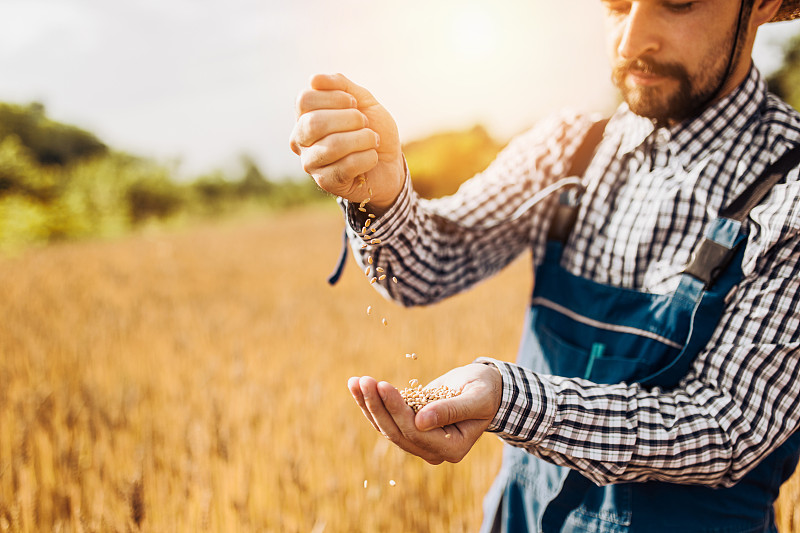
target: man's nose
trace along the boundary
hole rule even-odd
[[[620,22],[618,27],[620,32],[617,48],[618,56],[622,59],[634,59],[658,51],[660,46],[652,3],[633,2],[627,14]]]

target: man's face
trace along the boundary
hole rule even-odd
[[[725,77],[736,28],[739,0],[602,0],[606,10],[607,36],[612,65],[612,79],[633,112],[663,122],[678,122],[697,115]]]

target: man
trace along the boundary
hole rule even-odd
[[[798,0],[604,0],[613,78],[626,100],[605,125],[585,115],[558,115],[514,140],[488,169],[463,185],[452,198],[420,200],[410,188],[393,119],[368,92],[340,75],[315,77],[297,99],[298,117],[291,145],[319,186],[343,199],[353,251],[362,263],[368,258],[400,281],[379,286],[380,291],[405,305],[427,304],[462,290],[493,274],[530,247],[536,269],[534,292],[517,365],[483,358],[433,381],[462,391],[459,396],[429,404],[415,415],[392,385],[366,377],[349,379],[348,387],[371,424],[400,447],[432,463],[460,460],[484,431],[496,432],[506,443],[503,468],[485,503],[484,531],[775,531],[772,506],[781,484],[796,467],[800,443],[800,307],[800,115],[768,92],[750,57],[756,32],[763,23],[800,17]],[[545,193],[579,181],[582,192],[578,207],[559,206],[559,195]],[[363,233],[368,216],[359,207],[377,216]]]

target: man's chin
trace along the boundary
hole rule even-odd
[[[656,101],[650,98],[644,97],[643,95],[631,94],[629,91],[624,98],[630,110],[637,115],[659,122],[667,121],[671,118],[668,106],[661,102]]]
[[[657,87],[648,87],[636,86],[632,88],[627,85],[622,91],[622,95],[630,110],[637,115],[650,119],[660,124],[677,123],[698,115],[705,106],[705,96],[693,94],[687,82],[675,88]]]

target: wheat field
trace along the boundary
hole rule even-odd
[[[294,211],[181,230],[151,230],[120,240],[61,244],[0,258],[0,531],[89,531],[446,532],[476,531],[482,517],[481,500],[500,464],[500,441],[485,435],[462,463],[433,466],[394,448],[367,423],[345,389],[351,375],[370,375],[403,386],[413,377],[423,382],[481,355],[513,359],[530,284],[529,267],[523,259],[469,293],[425,309],[403,309],[380,299],[351,260],[340,284],[332,288],[324,281],[338,256],[342,221],[336,209]],[[778,511],[782,532],[796,531],[798,486],[794,478],[784,489]],[[417,361],[404,357],[409,351],[419,354]],[[376,308],[372,316],[365,315],[368,304]]]

